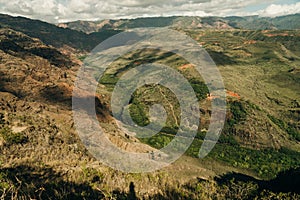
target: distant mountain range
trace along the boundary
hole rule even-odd
[[[234,29],[265,30],[274,30],[278,29],[283,30],[291,30],[300,29],[300,14],[285,16],[274,18],[262,18],[257,16],[245,17],[176,17],[158,17],[146,18],[128,19],[112,20],[90,21],[78,21],[66,23],[62,23],[57,25],[51,24],[38,20],[34,20],[22,17],[13,17],[8,15],[0,14],[0,28],[9,28],[23,33],[31,37],[39,39],[46,44],[59,48],[67,45],[73,48],[85,51],[89,51],[93,49],[96,43],[98,44],[107,38],[123,30],[131,28],[148,27],[169,27],[181,29]]]
[[[62,23],[57,26],[68,28],[87,33],[97,32],[105,30],[116,29],[121,29],[121,30],[130,28],[151,27],[171,27],[185,29],[192,29],[196,28],[203,29],[238,29],[261,30],[291,30],[300,29],[300,14],[294,14],[296,15],[291,15],[272,18],[255,16],[241,17],[182,17],[178,16],[170,17],[156,17],[146,18],[128,19],[112,20],[90,21],[78,21],[66,23]]]

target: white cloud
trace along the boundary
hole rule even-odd
[[[274,4],[273,4],[269,6],[265,9],[258,12],[258,13],[260,16],[273,17],[285,15],[300,13],[300,2],[297,3],[293,4],[278,5]]]
[[[170,16],[174,15],[197,16],[210,16],[214,15],[219,16],[225,16],[238,14],[242,15],[242,10],[251,5],[260,4],[261,0],[177,0],[109,0],[111,1],[103,0],[8,0],[0,0],[0,12],[8,14],[25,16],[27,17],[39,19],[55,23],[60,22],[80,20],[112,19],[119,18],[130,18],[154,16]],[[273,11],[270,10],[278,10],[279,8],[274,8],[274,4],[265,10],[261,11],[261,15],[270,15]],[[284,7],[285,10],[290,10]],[[278,11],[277,14],[281,14]]]

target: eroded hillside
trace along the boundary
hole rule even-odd
[[[144,125],[149,122],[147,107],[154,103],[163,103],[169,117],[165,127],[154,138],[138,139],[119,128],[111,115],[110,100],[113,86],[125,72],[143,63],[154,62],[168,65],[184,75],[189,81],[194,90],[199,101],[201,117],[199,130],[195,140],[185,155],[173,164],[166,168],[154,173],[136,174],[127,174],[108,168],[91,156],[82,143],[74,127],[72,108],[72,96],[74,80],[90,46],[83,50],[75,43],[58,40],[59,45],[46,35],[36,37],[21,27],[13,29],[5,27],[0,29],[0,171],[0,190],[3,198],[46,199],[120,199],[124,198],[165,199],[244,199],[273,197],[279,199],[288,198],[299,199],[299,191],[287,183],[299,183],[299,166],[300,162],[299,149],[299,66],[299,31],[253,31],[231,30],[186,30],[185,33],[189,35],[207,50],[216,63],[224,79],[227,97],[227,113],[226,124],[216,147],[205,159],[199,160],[197,156],[207,130],[211,114],[211,102],[215,97],[210,95],[201,76],[196,76],[194,67],[185,60],[173,54],[151,50],[135,51],[115,61],[101,78],[97,94],[81,93],[80,98],[95,99],[97,116],[100,123],[109,139],[118,147],[131,152],[150,152],[169,143],[175,135],[178,124],[178,103],[170,91],[162,87],[149,85],[138,89],[133,95],[130,107],[133,118],[137,124]],[[86,40],[86,34],[76,32],[81,42]],[[109,35],[102,35],[101,41]],[[18,27],[15,23],[5,23]],[[54,28],[51,24],[44,26]]]

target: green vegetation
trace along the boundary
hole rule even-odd
[[[283,148],[278,151],[271,149],[259,150],[255,150],[244,148],[243,147],[220,144],[221,145],[217,145],[209,155],[210,158],[217,159],[224,162],[228,163],[232,166],[245,169],[249,169],[255,171],[260,177],[268,179],[273,178],[281,171],[290,169],[292,167],[296,167],[300,165],[300,153],[290,150]]]
[[[1,38],[0,106],[3,110],[0,114],[0,199],[204,199],[300,199],[299,192],[300,140],[299,129],[300,37],[298,30],[250,30],[238,29],[248,25],[247,29],[267,29],[276,27],[285,28],[296,27],[299,23],[286,23],[292,19],[298,19],[299,15],[271,19],[254,17],[203,18],[199,17],[180,17],[101,21],[103,28],[96,22],[72,22],[73,28],[88,32],[90,34],[57,27],[49,24],[20,17],[12,17],[0,15]],[[71,112],[71,98],[73,78],[78,68],[70,63],[74,57],[61,54],[61,50],[71,50],[79,59],[84,60],[87,52],[100,42],[124,28],[146,26],[169,26],[188,34],[205,48],[217,65],[222,75],[227,91],[227,112],[225,126],[215,147],[206,158],[199,160],[198,156],[199,150],[206,136],[212,112],[211,101],[218,101],[218,97],[207,98],[208,90],[201,75],[188,61],[176,54],[155,49],[141,49],[127,54],[114,61],[99,81],[101,85],[97,88],[96,103],[97,117],[104,131],[112,142],[122,149],[131,152],[148,152],[151,157],[152,149],[148,145],[158,149],[165,147],[174,139],[181,121],[180,106],[178,100],[171,90],[158,84],[146,85],[136,90],[132,96],[128,108],[133,121],[141,127],[150,124],[149,108],[157,103],[163,106],[167,115],[166,124],[159,133],[152,137],[139,140],[129,133],[135,130],[124,131],[118,127],[110,114],[110,94],[121,76],[129,70],[146,63],[157,63],[169,66],[181,73],[189,82],[199,101],[201,115],[199,120],[200,126],[195,139],[184,156],[173,164],[157,172],[138,174],[127,174],[110,168],[95,160],[82,144],[73,124]],[[213,30],[219,23],[237,28],[227,30],[221,29]],[[89,92],[83,92],[79,97],[91,99]],[[74,51],[68,48],[59,50],[54,47],[73,47]],[[183,88],[181,83],[175,83],[174,87]],[[90,110],[86,108],[87,114],[91,114]]]
[[[238,101],[234,101],[229,103],[230,108],[230,112],[229,115],[231,115],[227,120],[229,126],[234,126],[232,125],[238,124],[246,119],[247,113],[246,109],[242,102]]]
[[[247,114],[247,108],[249,104],[248,102],[240,101],[229,101],[228,104],[229,109],[227,113],[225,124],[219,139],[219,143],[236,146],[238,143],[235,138],[234,135],[236,135],[236,126],[240,124],[246,120]]]
[[[148,144],[153,147],[157,149],[160,149],[166,146],[171,142],[174,137],[169,135],[164,134],[160,133],[162,134],[157,134],[154,136],[150,138],[147,138],[139,139],[143,142]]]
[[[280,171],[290,169],[290,167],[297,167],[300,163],[298,152],[282,148],[278,151],[270,148],[263,150],[245,148],[240,145],[237,140],[238,131],[237,127],[242,127],[248,117],[256,112],[265,112],[256,104],[248,100],[247,101],[234,99],[228,99],[228,111],[224,128],[217,145],[209,155],[207,159],[213,159],[231,166],[255,172],[259,177],[269,179],[275,177]],[[137,90],[133,96],[130,103],[130,114],[133,119],[138,125],[143,126],[149,124],[148,114],[150,106],[154,103],[162,103],[168,111],[168,125],[163,128],[160,133],[150,138],[143,138],[141,141],[155,148],[162,148],[169,144],[177,132],[177,127],[168,107],[166,102],[161,102],[161,94],[157,88],[149,86]],[[206,85],[198,78],[191,76],[186,71],[184,76],[188,77],[190,83],[195,92],[197,97],[200,102],[204,100],[209,92]],[[194,141],[186,153],[188,155],[194,157],[198,157],[199,150],[206,134],[206,131],[199,131]],[[288,133],[293,138],[298,141],[296,127],[268,115],[272,122]],[[119,78],[110,74],[105,74],[99,82],[112,88]],[[271,57],[276,55],[268,49],[264,54],[266,60],[261,62],[270,61]],[[173,98],[169,98],[169,103],[176,105]],[[123,73],[123,69],[118,71]]]
[[[200,101],[206,98],[207,98],[207,94],[209,94],[209,91],[206,84],[205,83],[194,78],[190,80],[189,81],[196,94],[196,96],[198,99]]]
[[[258,109],[258,107],[247,101],[230,101],[228,104],[229,109],[225,126],[216,146],[206,159],[211,159],[226,163],[234,167],[254,171],[259,177],[267,179],[274,178],[280,171],[289,169],[292,167],[296,167],[300,165],[300,153],[286,148],[282,148],[278,150],[272,149],[255,150],[243,147],[237,142],[234,136],[236,131],[235,126],[246,120],[248,109]],[[172,137],[162,132],[148,139],[143,139],[142,141],[156,148],[161,148],[167,145],[171,141]],[[186,154],[193,157],[197,157],[204,138],[206,133],[199,131],[196,137]],[[276,120],[272,118],[276,124],[282,128],[287,128],[287,132],[291,130],[286,127],[285,123],[280,120]]]
[[[149,118],[149,107],[155,104],[159,104],[163,105],[168,115],[165,126],[162,128],[162,132],[170,134],[177,134],[178,124],[176,124],[177,117],[175,120],[173,112],[177,112],[178,103],[176,100],[176,98],[172,92],[165,88],[161,86],[149,86],[151,85],[140,88],[132,95],[132,98],[130,104],[129,110],[132,120],[141,126],[145,126],[150,123]],[[174,96],[172,101],[170,97],[167,99],[161,99],[162,94],[164,96],[172,95]],[[169,105],[172,104],[172,106]]]
[[[219,161],[230,165],[234,167],[253,171],[260,177],[266,179],[270,179],[275,177],[280,171],[287,170],[291,168],[296,167],[300,165],[300,153],[284,148],[278,150],[270,149],[258,150],[250,149],[242,147],[235,142],[224,143],[220,141],[219,142],[205,160],[206,159],[218,160]],[[186,154],[194,157],[198,157],[199,151],[203,140],[195,139]]]
[[[300,133],[297,129],[297,128],[296,124],[288,123],[286,123],[283,121],[274,117],[275,116],[268,115],[269,119],[281,129],[287,132],[291,137],[292,138],[298,141],[300,141]]]
[[[115,85],[118,81],[118,79],[115,75],[111,74],[105,74],[100,78],[99,83],[100,83],[104,85],[106,85],[106,86],[109,91],[113,91],[113,89]],[[99,77],[95,77],[96,81]]]
[[[131,104],[129,109],[132,120],[138,125],[141,126],[145,126],[149,124],[150,122],[147,116],[147,114],[146,109],[149,107],[142,103],[140,103],[134,100],[135,101]]]
[[[2,136],[5,141],[7,145],[20,144],[26,143],[28,140],[28,139],[22,132],[18,133],[13,133],[10,128],[5,127],[0,130],[0,136]]]
[[[78,58],[79,60],[83,62],[87,57],[87,55],[80,55]]]

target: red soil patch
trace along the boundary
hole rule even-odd
[[[228,97],[233,97],[238,99],[239,101],[241,98],[239,94],[232,91],[226,91],[227,98]],[[212,100],[218,98],[218,96],[214,96],[210,94],[208,94],[207,99],[208,100]]]
[[[183,70],[188,69],[194,67],[194,65],[192,64],[188,64],[178,67],[178,69]]]
[[[231,91],[228,91],[226,92],[227,96],[234,97],[238,99],[240,99],[241,98],[239,94]]]
[[[143,63],[139,61],[137,61],[133,63],[135,64],[133,65],[141,65]]]
[[[254,40],[248,40],[250,41],[246,41],[243,43],[247,45],[248,44],[256,44],[258,42]]]
[[[293,36],[288,33],[287,32],[283,33],[270,33],[270,30],[265,30],[261,32],[263,33],[263,34],[268,37],[284,36]]]
[[[285,37],[290,35],[287,33],[279,33],[277,34],[264,34],[268,37],[273,37],[280,36],[284,36]]]

